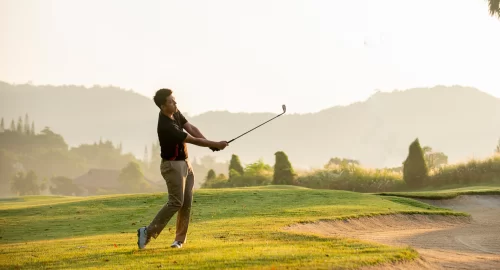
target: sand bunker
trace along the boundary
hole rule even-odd
[[[344,221],[327,221],[305,224],[296,224],[285,229],[295,231],[316,233],[329,236],[355,238],[395,246],[411,246],[421,255],[421,259],[412,263],[397,265],[385,265],[378,267],[371,267],[365,269],[500,269],[500,195],[465,195],[447,200],[419,200],[440,207],[469,213],[472,218],[464,217],[434,215],[388,215],[355,219]]]

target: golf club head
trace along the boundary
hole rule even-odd
[[[286,105],[284,104],[282,105],[283,113],[287,112],[286,111]]]

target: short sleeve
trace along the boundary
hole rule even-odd
[[[183,142],[186,138],[188,134],[185,132],[178,129],[172,125],[167,125],[166,130],[174,140],[175,143],[179,143]]]
[[[182,128],[184,125],[185,124],[188,122],[187,120],[179,110],[179,117],[181,125]]]

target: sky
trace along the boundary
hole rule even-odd
[[[111,85],[134,91],[151,98],[158,88],[172,88],[181,111],[191,115],[217,110],[236,112],[281,112],[281,105],[286,104],[288,113],[312,113],[337,105],[345,105],[364,100],[378,90],[389,91],[440,85],[457,85],[472,86],[500,98],[500,84],[498,68],[500,61],[500,19],[489,16],[487,0],[392,0],[266,1],[219,1],[124,1],[66,0],[56,1],[0,0],[0,81],[19,84],[24,83],[62,85]]]

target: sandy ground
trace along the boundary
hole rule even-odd
[[[420,200],[429,204],[471,214],[471,218],[463,217],[449,217],[437,215],[390,215],[378,217],[354,219],[346,221],[322,222],[294,225],[285,229],[303,232],[310,232],[328,236],[356,238],[363,240],[395,246],[411,246],[421,255],[420,259],[410,263],[364,268],[372,270],[377,269],[500,269],[500,195],[467,195],[447,200]]]

